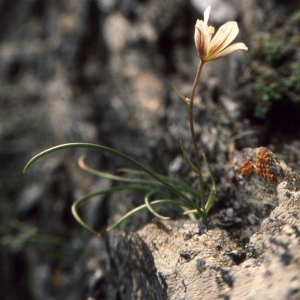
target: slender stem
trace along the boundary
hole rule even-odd
[[[197,165],[198,175],[200,187],[201,203],[201,208],[205,210],[204,195],[204,186],[201,171],[200,157],[199,156],[197,143],[195,135],[194,127],[193,112],[193,103],[195,92],[200,76],[202,68],[204,64],[204,62],[200,61],[196,75],[193,85],[189,104],[188,106],[189,110],[189,117],[191,134],[193,142],[196,159]]]

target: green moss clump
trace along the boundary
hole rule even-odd
[[[266,25],[264,32],[261,32],[256,35],[252,46],[252,57],[250,67],[251,80],[252,102],[254,108],[253,117],[264,119],[276,101],[288,101],[294,104],[300,104],[300,12],[296,12],[284,20],[278,21],[278,17],[272,17],[270,23]]]

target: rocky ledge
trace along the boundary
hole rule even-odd
[[[278,161],[272,152],[265,148],[248,149],[232,154],[232,163],[229,175],[230,181],[236,187],[236,191],[241,207],[246,208],[247,214],[241,215],[241,222],[229,229],[216,225],[206,230],[201,223],[184,220],[176,221],[154,221],[135,233],[117,232],[110,236],[110,253],[118,271],[122,299],[232,299],[263,299],[300,299],[300,205],[299,176],[286,167],[284,163]],[[254,215],[258,219],[256,226],[252,221]],[[216,220],[218,215],[211,218]]]

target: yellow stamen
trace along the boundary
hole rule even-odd
[[[211,26],[209,26],[208,29],[208,33],[210,34],[214,34],[215,30],[215,28]]]

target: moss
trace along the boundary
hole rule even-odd
[[[300,40],[300,12],[296,12],[285,19],[272,17],[272,21],[265,26],[265,31],[259,33],[255,36],[252,48],[252,58],[250,66],[251,81],[250,88],[252,95],[251,99],[254,109],[252,113],[254,117],[264,119],[267,115],[276,101],[289,101],[300,106],[300,54],[299,50]]]

